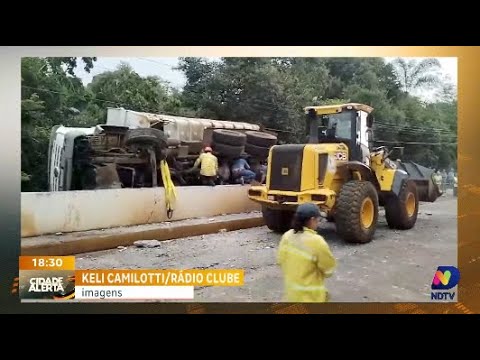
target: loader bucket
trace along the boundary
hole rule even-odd
[[[424,202],[434,202],[438,197],[442,195],[442,192],[434,182],[432,177],[434,172],[434,170],[420,165],[413,162],[405,162],[397,161],[396,163],[399,169],[406,171],[409,175],[409,179],[413,180],[416,184],[419,198],[419,201]]]

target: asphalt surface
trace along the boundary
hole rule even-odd
[[[430,285],[438,265],[457,265],[457,198],[452,196],[451,192],[432,203],[421,203],[416,227],[406,231],[389,230],[385,220],[384,211],[380,212],[379,222],[374,240],[366,245],[348,244],[336,236],[334,223],[321,223],[320,232],[328,242],[338,264],[335,274],[325,282],[333,302],[430,302]],[[158,247],[150,248],[131,247],[77,255],[76,269],[144,269],[241,268],[245,270],[245,285],[241,287],[204,287],[195,289],[195,302],[282,302],[283,288],[282,275],[275,259],[280,236],[263,227],[227,232],[181,239],[164,241]]]

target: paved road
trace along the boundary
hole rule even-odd
[[[338,267],[335,273],[326,284],[335,302],[417,302],[430,301],[430,285],[437,265],[457,265],[457,199],[451,195],[445,195],[432,204],[421,204],[417,223],[414,229],[406,231],[393,231],[388,228],[382,210],[375,238],[371,243],[360,245],[347,244],[335,235],[335,224],[323,223],[321,227],[321,234],[325,237],[338,261]],[[280,271],[275,262],[275,257],[280,235],[272,233],[265,227],[167,241],[157,248],[139,248],[133,247],[77,255],[77,268],[84,269],[114,268],[119,269],[154,268],[245,268],[245,287],[206,287],[195,289],[195,301],[206,302],[278,302],[282,297],[282,279]]]

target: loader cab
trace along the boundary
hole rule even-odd
[[[308,143],[344,143],[349,148],[349,161],[359,161],[369,165],[369,156],[373,141],[373,134],[372,129],[373,123],[372,108],[365,105],[352,103],[340,105],[311,107],[306,108]]]

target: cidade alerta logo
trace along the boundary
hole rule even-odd
[[[433,290],[448,290],[454,287],[458,284],[460,277],[460,272],[456,267],[452,266],[439,266],[436,271],[433,278],[431,288]]]

